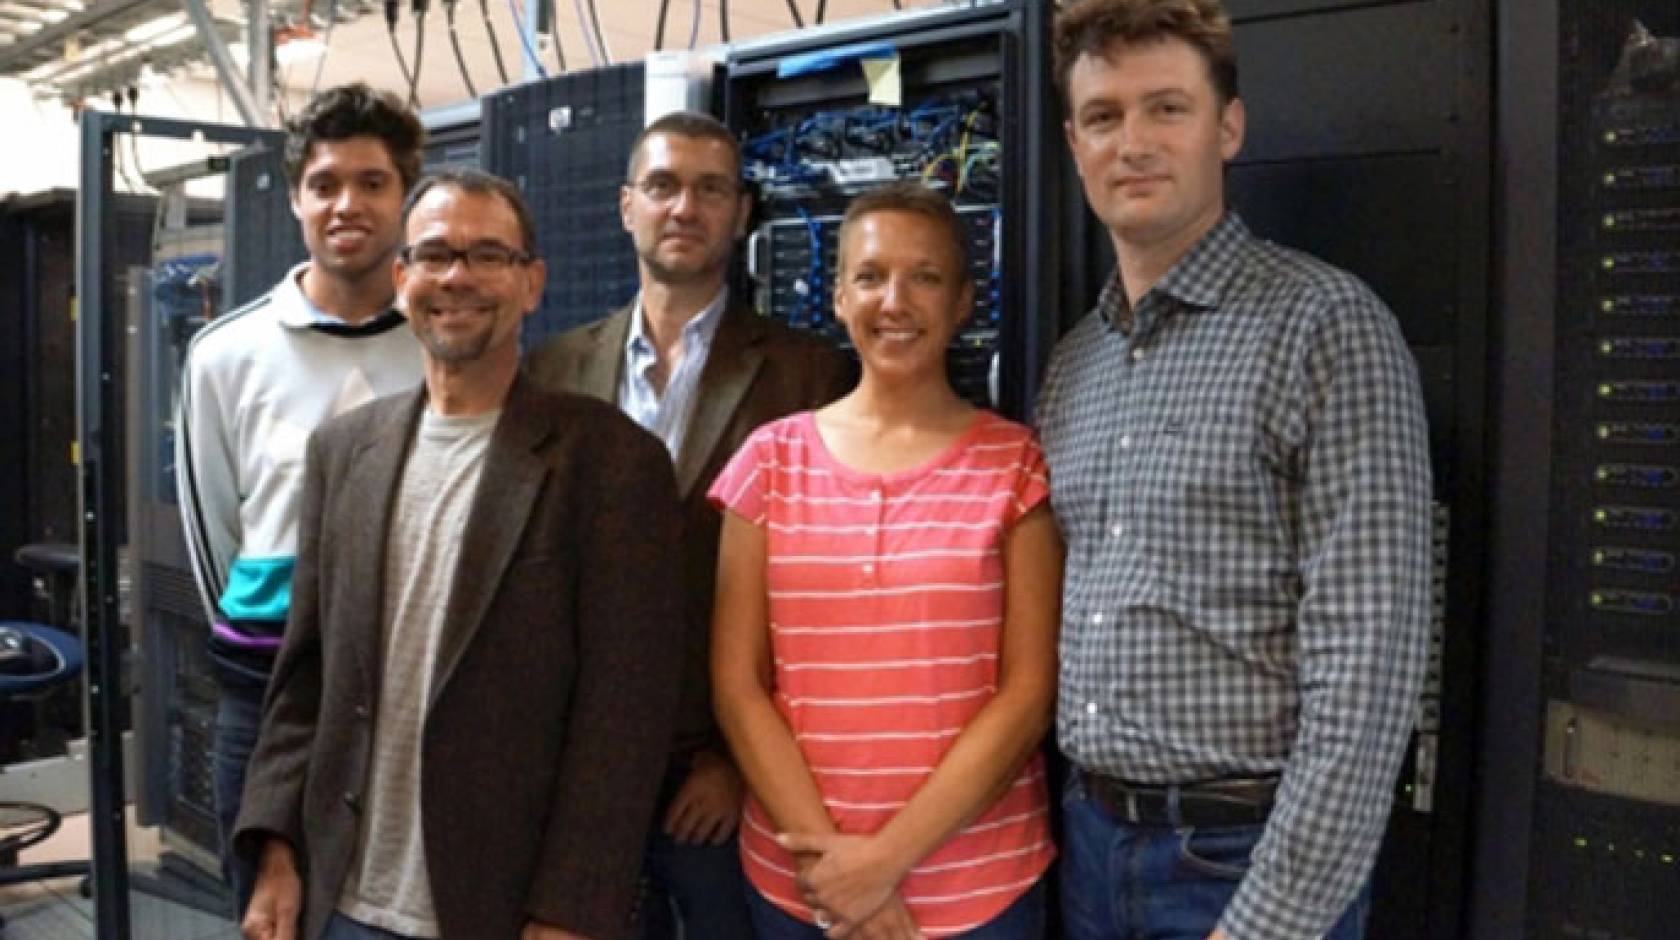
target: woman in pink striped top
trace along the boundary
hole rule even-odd
[[[1030,430],[963,402],[946,379],[944,350],[973,304],[959,220],[945,198],[920,187],[895,185],[858,197],[843,219],[835,307],[860,355],[864,378],[853,392],[826,408],[765,425],[744,444],[709,492],[724,514],[712,659],[716,708],[751,790],[740,840],[759,940],[823,936],[1037,938],[1043,936],[1043,875],[1054,856],[1040,743],[1052,715],[1062,546],[1048,510],[1046,468]]]

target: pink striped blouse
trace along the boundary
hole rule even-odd
[[[766,529],[774,702],[793,733],[837,829],[848,834],[872,834],[909,801],[975,713],[996,693],[1004,599],[1003,533],[1048,495],[1047,472],[1038,444],[1027,428],[984,411],[949,448],[917,469],[883,475],[852,471],[829,454],[809,411],[763,426],[746,441],[709,491],[713,502]],[[905,879],[900,889],[920,929],[930,937],[953,936],[990,921],[1036,882],[1054,858],[1042,759],[1035,754],[1003,797],[926,858]],[[768,900],[809,923],[812,915],[793,882],[793,859],[775,843],[776,826],[756,801],[748,800],[741,836],[743,863],[750,881]]]

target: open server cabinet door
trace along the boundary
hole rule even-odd
[[[1062,178],[1048,61],[1049,3],[1015,2],[867,19],[737,45],[731,49],[724,92],[725,121],[742,139],[745,174],[759,189],[759,212],[745,250],[750,290],[760,314],[846,345],[845,333],[832,311],[834,252],[839,220],[850,197],[891,179],[918,179],[950,195],[967,227],[975,295],[974,314],[954,339],[948,359],[954,387],[968,399],[1016,418],[1027,417],[1063,301],[1055,268],[1060,246],[1058,222],[1052,216]],[[867,58],[897,63],[865,66]],[[872,79],[875,69],[892,74]]]
[[[187,342],[197,327],[221,310],[230,233],[240,226],[227,215],[239,201],[225,177],[234,161],[257,147],[278,152],[281,134],[256,129],[89,111],[82,114],[82,164],[77,206],[77,418],[82,630],[87,656],[89,774],[95,926],[99,937],[126,940],[139,925],[151,936],[203,935],[187,931],[223,923],[213,816],[208,813],[208,730],[213,717],[201,653],[208,628],[186,560],[173,488],[173,392]],[[131,186],[182,191],[180,198],[160,198],[149,253],[135,268],[117,265],[110,219],[117,167]],[[125,809],[133,801],[140,824],[160,827],[164,866],[130,866]],[[176,167],[143,169],[136,140],[171,140],[174,152],[195,155]],[[135,793],[126,793],[123,740],[134,692],[133,727],[140,758]],[[186,181],[223,175],[220,197],[185,198]],[[250,262],[253,277],[298,260],[277,256]],[[131,920],[130,888],[146,892],[139,918]],[[269,187],[268,200],[285,199],[284,184]],[[171,877],[170,858],[182,863]]]

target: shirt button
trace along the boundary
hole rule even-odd
[[[1096,715],[1099,711],[1099,707],[1097,703],[1093,701],[1094,702],[1087,702],[1085,706],[1085,710],[1088,715]]]
[[[1120,439],[1120,446],[1124,449],[1130,447],[1131,439],[1129,435],[1123,435]]]
[[[864,573],[871,573],[875,570],[875,566],[871,563],[865,563],[861,566]]]
[[[1146,356],[1145,350],[1141,347],[1134,347],[1130,352],[1130,359],[1134,362],[1141,362]]]
[[[873,490],[870,495],[870,500],[878,502],[882,499],[882,492],[879,490]]]
[[[1093,613],[1090,619],[1091,623],[1096,624],[1101,624],[1103,621],[1103,615],[1101,612]]]
[[[1118,538],[1124,535],[1124,527],[1119,524],[1115,524],[1110,528],[1109,532],[1112,537]]]

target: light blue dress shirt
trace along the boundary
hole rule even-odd
[[[617,392],[617,404],[626,414],[664,442],[673,460],[677,458],[697,400],[700,380],[727,301],[728,290],[725,286],[701,312],[690,320],[681,330],[681,356],[661,393],[653,384],[652,377],[658,363],[657,352],[646,331],[643,305],[639,295],[634,308],[624,349],[625,360]]]

